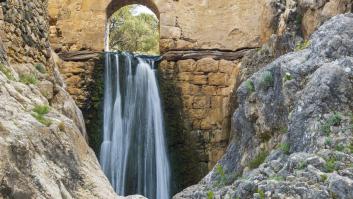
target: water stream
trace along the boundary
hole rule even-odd
[[[155,64],[155,57],[142,56],[138,57],[128,53],[106,53],[105,58],[105,82],[104,105],[104,133],[103,142],[101,146],[100,161],[102,168],[116,192],[120,195],[140,194],[152,199],[170,199],[170,169],[166,149],[164,125],[161,103],[156,75]]]

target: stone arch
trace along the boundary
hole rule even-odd
[[[158,8],[155,3],[151,0],[112,0],[108,5],[106,9],[106,17],[109,18],[118,10],[123,7],[129,5],[136,4],[143,5],[147,7],[154,12],[158,19],[160,19],[160,14]]]

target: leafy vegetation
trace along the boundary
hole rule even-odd
[[[324,166],[327,172],[332,173],[334,170],[335,172],[336,159],[334,158],[328,158],[330,159],[326,160],[326,162]]]
[[[28,85],[32,84],[36,84],[38,80],[37,79],[35,75],[29,74],[24,74],[26,75],[21,75],[20,78],[20,82],[21,82]]]
[[[274,82],[273,75],[271,71],[266,71],[262,74],[261,81],[261,85],[266,88],[273,86]]]
[[[265,160],[269,153],[267,152],[269,151],[262,151],[256,156],[255,157],[255,158],[249,162],[249,165],[248,165],[250,169],[254,169],[259,167],[258,166],[262,164]]]
[[[34,65],[36,66],[35,67],[40,73],[45,74],[47,72],[45,66],[43,64],[39,63],[38,63]]]
[[[340,125],[340,124],[342,120],[342,116],[338,113],[335,113],[327,119],[323,125],[322,123],[321,130],[321,131],[325,133],[327,135],[329,135],[331,132],[331,128],[332,126],[336,126]]]
[[[320,177],[321,181],[324,182],[328,179],[328,176],[325,174],[321,174]]]
[[[330,137],[326,137],[328,138],[325,138],[324,144],[328,146],[331,146],[332,144],[332,139]]]
[[[259,193],[260,199],[265,199],[265,194],[263,190],[259,189],[257,191],[258,195]]]
[[[297,169],[302,170],[306,167],[306,165],[305,161],[300,161],[297,167]]]
[[[268,179],[270,180],[279,181],[283,181],[284,179],[284,177],[282,176],[272,176]]]
[[[284,144],[280,144],[279,147],[282,152],[287,155],[291,154],[290,153],[290,147],[288,143],[282,143]]]
[[[283,78],[283,82],[285,82],[293,79],[293,78],[289,72],[286,72]]]
[[[210,190],[207,194],[207,199],[214,199],[214,193],[211,191]]]
[[[296,45],[295,50],[295,51],[299,51],[307,48],[311,45],[311,42],[309,40],[305,40],[301,42]]]
[[[343,151],[345,147],[344,146],[343,144],[337,144],[335,148],[336,151]]]
[[[226,179],[224,171],[222,165],[218,164],[216,168],[216,173],[218,176],[218,180],[217,185],[220,186],[224,186],[225,184]]]
[[[249,80],[246,80],[245,85],[247,89],[248,93],[250,93],[255,92],[255,88],[254,84],[251,80],[247,79]]]
[[[153,15],[145,13],[135,14],[133,13],[138,5],[129,5],[131,6],[126,6],[114,13],[110,20],[110,49],[116,50],[134,52],[154,55],[159,54],[159,23],[157,17]]]
[[[14,76],[12,75],[11,70],[7,68],[4,64],[0,63],[0,71],[10,80],[15,80]]]
[[[32,115],[36,120],[46,126],[50,126],[52,123],[52,121],[51,120],[46,118],[45,116],[48,112],[49,114],[50,108],[46,105],[37,105],[37,107],[36,105],[32,111],[35,112]]]

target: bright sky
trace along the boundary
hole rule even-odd
[[[145,13],[155,15],[150,9],[145,6],[141,5],[138,5],[133,11],[134,15],[138,15],[142,13]]]

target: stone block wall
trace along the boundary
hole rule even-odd
[[[49,27],[47,10],[48,2],[47,0],[33,0],[29,1],[17,0],[8,0],[1,3],[0,22],[2,32],[1,32],[3,44],[7,52],[10,63],[39,63],[46,64],[51,53],[48,37],[48,33]]]
[[[196,151],[192,158],[189,164],[184,166],[194,168],[202,176],[208,172],[216,163],[224,153],[228,145],[231,113],[230,101],[234,87],[239,81],[239,76],[240,64],[239,60],[231,61],[223,60],[217,60],[210,58],[190,59],[175,61],[167,61],[165,60],[160,63],[160,84],[162,96],[166,113],[167,137],[169,138],[170,150],[176,152],[172,158],[184,159],[178,156],[186,157],[190,154],[181,154],[184,152]],[[179,127],[174,121],[180,122]],[[195,175],[190,168],[191,175]],[[178,168],[180,171],[185,169]]]

